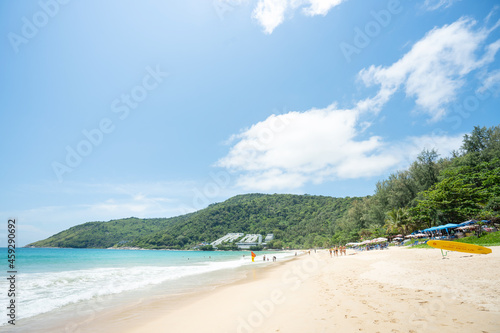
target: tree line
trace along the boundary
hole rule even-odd
[[[93,248],[122,247],[137,247],[155,249],[190,249],[202,243],[209,243],[229,233],[239,232],[265,235],[273,232],[275,239],[268,245],[273,248],[301,248],[326,247],[372,237],[389,236],[399,233],[408,234],[416,230],[447,223],[459,223],[469,219],[500,219],[500,126],[490,128],[476,126],[471,133],[464,136],[461,148],[448,157],[440,157],[436,150],[423,150],[407,170],[398,171],[376,184],[375,193],[371,196],[351,198],[337,198],[325,196],[281,194],[252,194],[238,195],[220,203],[211,204],[206,208],[190,214],[169,218],[143,219],[134,217],[106,222],[90,222],[67,229],[44,240],[33,243],[27,246]],[[230,244],[227,249],[235,249]]]
[[[462,146],[449,157],[440,157],[436,150],[423,150],[407,170],[395,172],[386,179],[377,183],[374,195],[353,202],[352,206],[337,223],[333,243],[344,243],[372,237],[389,236],[399,233],[405,235],[417,230],[449,223],[460,223],[470,219],[499,221],[500,214],[500,126],[487,128],[476,126],[472,132],[464,136]]]

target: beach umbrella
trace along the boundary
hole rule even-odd
[[[462,223],[458,224],[458,228],[459,227],[467,226],[470,225],[478,223],[474,220],[468,220],[470,221],[466,221]]]
[[[458,227],[457,229],[461,230],[465,230],[472,229],[476,228],[476,225],[465,225],[467,226]]]

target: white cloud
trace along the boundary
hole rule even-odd
[[[483,81],[483,85],[479,88],[477,90],[478,92],[483,93],[488,90],[494,93],[495,95],[499,93],[500,91],[499,87],[500,83],[500,70],[496,70],[487,74]]]
[[[424,4],[423,5],[426,10],[431,11],[438,10],[436,9],[443,8],[447,8],[451,6],[459,0],[425,0]]]
[[[347,0],[259,0],[251,16],[258,21],[264,29],[265,33],[270,34],[273,32],[275,28],[284,22],[286,15],[292,15],[295,10],[302,8],[302,12],[308,16],[325,15],[334,7]]]
[[[237,186],[247,190],[269,191],[297,189],[308,183],[321,183],[327,180],[369,177],[383,174],[390,170],[408,165],[410,161],[418,155],[424,147],[437,149],[446,155],[451,149],[458,149],[461,142],[461,135],[456,137],[441,136],[410,138],[403,142],[388,144],[379,136],[366,136],[363,130],[368,126],[360,117],[362,113],[356,110],[341,110],[332,105],[324,109],[312,109],[305,112],[291,112],[281,115],[273,115],[265,120],[254,125],[232,139],[239,141],[233,145],[227,156],[218,161],[217,165],[238,172]]]
[[[414,98],[417,106],[436,121],[445,114],[446,106],[456,98],[469,73],[475,70],[486,71],[487,65],[494,61],[495,56],[500,48],[500,40],[488,44],[484,43],[489,34],[500,25],[499,21],[491,28],[475,28],[476,22],[468,18],[462,18],[453,23],[430,31],[420,40],[399,60],[388,66],[372,66],[359,72],[359,77],[366,86],[377,85],[379,89],[375,96],[357,102],[353,109],[340,109],[334,104],[322,109],[313,109],[303,112],[291,112],[280,115],[273,115],[232,137],[229,153],[216,164],[237,174],[237,186],[246,190],[270,191],[299,189],[308,183],[320,183],[330,180],[379,176],[398,169],[406,168],[424,148],[435,149],[444,157],[461,146],[463,134],[450,136],[445,133],[410,137],[393,142],[376,135],[368,135],[366,130],[372,125],[366,118],[376,116],[398,90],[403,90],[408,97]],[[495,84],[500,78],[498,71],[492,71],[484,82],[485,86]]]
[[[489,13],[484,20],[485,23],[489,23],[490,20],[496,13],[500,7],[499,5],[495,5]]]
[[[401,168],[406,168],[408,164],[416,160],[417,156],[421,153],[423,149],[430,150],[435,149],[443,157],[449,156],[454,151],[458,150],[462,144],[464,133],[457,134],[451,136],[443,133],[439,134],[434,134],[418,136],[411,136],[406,138],[403,142],[394,144],[392,149],[395,153],[405,157],[402,161]]]
[[[378,66],[372,66],[359,72],[360,78],[367,86],[380,85],[380,90],[376,96],[362,101],[357,105],[361,109],[371,109],[377,111],[387,102],[396,91],[403,88],[407,96],[414,97],[417,105],[435,121],[445,116],[445,106],[454,100],[459,90],[464,84],[467,74],[492,62],[500,46],[499,41],[494,42],[485,46],[483,52],[483,45],[490,32],[497,27],[498,23],[491,29],[482,28],[474,30],[476,22],[467,18],[462,18],[452,24],[431,30],[426,36],[416,43],[400,60],[388,67]],[[482,56],[476,56],[482,52]]]
[[[264,29],[265,33],[271,34],[276,27],[281,24],[284,20],[285,12],[289,5],[288,0],[259,0],[257,5],[253,12],[253,18],[257,19]]]
[[[307,1],[309,3],[309,7],[303,8],[304,15],[305,14],[309,16],[321,15],[325,16],[332,8],[341,4],[344,0],[311,0]]]

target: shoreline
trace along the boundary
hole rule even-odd
[[[138,322],[148,321],[164,314],[165,310],[186,303],[193,298],[232,283],[246,279],[252,270],[263,271],[293,259],[291,251],[288,256],[276,262],[263,262],[257,259],[254,266],[246,264],[238,267],[226,268],[205,273],[189,275],[179,279],[170,280],[143,288],[130,290],[123,293],[105,295],[88,300],[81,301],[31,317],[21,319],[16,325],[16,329],[23,331],[37,330],[39,332],[95,332],[124,331]],[[271,253],[265,253],[266,256]]]
[[[443,260],[438,250],[399,248],[356,253],[350,250],[347,256],[330,258],[327,251],[323,250],[266,268],[250,271],[246,278],[170,303],[170,308],[162,314],[128,326],[107,330],[113,332],[141,333],[163,331],[167,326],[169,332],[236,332],[240,333],[261,332],[413,332],[470,332],[474,331],[495,332],[500,331],[500,284],[500,270],[497,264],[500,257],[500,247],[496,246],[490,255],[470,255],[454,252]]]
[[[101,310],[98,303],[74,308],[79,317],[61,316],[49,324],[42,315],[35,320],[41,324],[37,331],[134,333],[153,332],[235,332],[239,333],[276,332],[422,332],[500,332],[500,268],[498,264],[500,257],[500,246],[494,246],[491,254],[484,255],[450,252],[443,260],[439,250],[402,248],[357,252],[348,249],[347,256],[331,257],[326,249],[263,265],[259,259],[255,264],[213,274],[207,283],[198,281],[196,276],[187,278],[185,286],[198,282],[194,289],[181,288],[173,293],[162,293],[165,288],[151,287],[158,294],[133,294],[114,307]]]

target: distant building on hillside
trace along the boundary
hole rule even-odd
[[[237,243],[235,244],[241,249],[248,249],[253,246],[260,246],[262,243],[262,235],[258,234],[247,234],[246,236]]]
[[[265,246],[267,242],[271,241],[275,238],[273,234],[267,234],[263,243],[263,236],[260,234],[254,234],[234,233],[229,233],[224,236],[209,244],[211,244],[214,248],[224,243],[234,243],[236,240],[241,239],[235,245],[240,249],[248,249],[253,246]]]
[[[222,243],[231,243],[233,242],[244,235],[244,233],[229,233],[224,236],[211,243],[211,245],[215,248]]]

